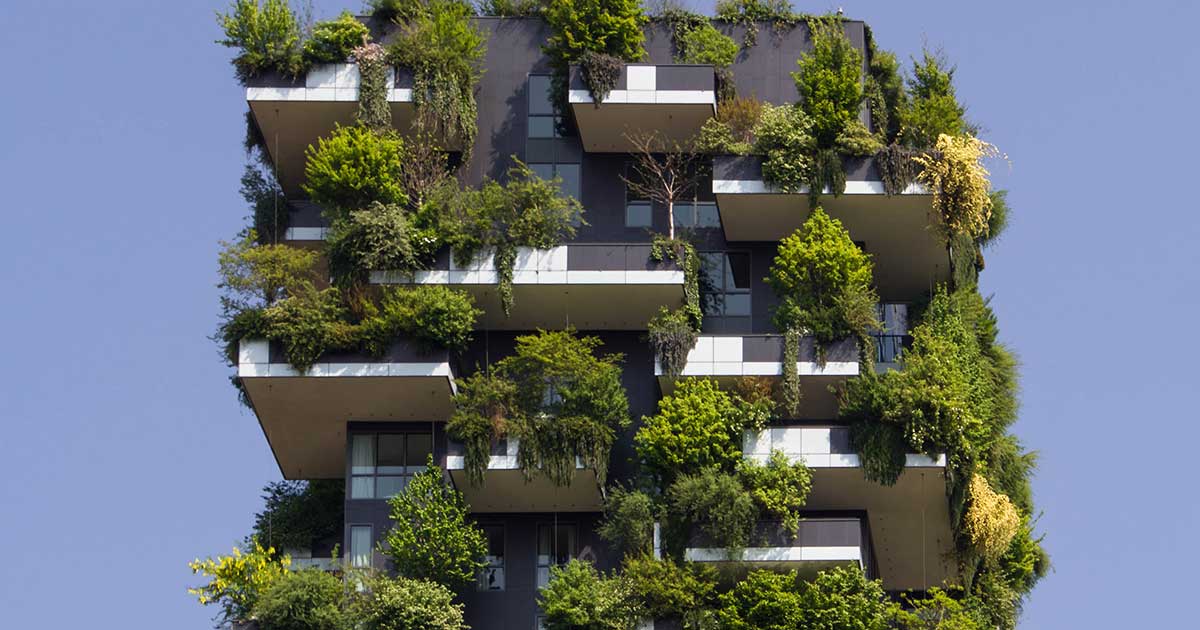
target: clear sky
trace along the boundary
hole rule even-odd
[[[216,241],[229,238],[243,225],[244,205],[237,194],[245,104],[212,16],[219,3],[207,1],[12,2],[0,2],[0,84],[0,210],[8,236],[1,252],[0,438],[0,625],[7,627],[207,628],[214,610],[200,608],[184,591],[194,581],[185,563],[196,556],[225,552],[248,532],[263,484],[280,476],[254,416],[240,408],[210,334],[216,322]],[[1011,190],[1012,225],[988,256],[983,282],[1001,319],[1002,335],[1023,361],[1022,416],[1016,432],[1043,457],[1034,485],[1055,570],[1032,594],[1022,628],[1174,627],[1192,606],[1200,512],[1190,477],[1200,433],[1194,399],[1196,337],[1181,324],[1200,311],[1197,294],[1196,105],[1200,11],[1192,2],[841,1],[847,15],[869,21],[879,44],[906,59],[925,43],[941,47],[958,66],[958,94],[989,139],[1009,154],[1013,166],[996,168],[995,184]],[[322,1],[316,5],[317,18],[359,5]],[[797,2],[797,9],[820,12],[838,5]]]

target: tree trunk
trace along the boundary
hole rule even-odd
[[[673,200],[668,200],[667,204],[668,210],[668,237],[673,240],[675,238],[674,213],[673,208],[674,204]]]

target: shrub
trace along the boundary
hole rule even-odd
[[[366,5],[371,11],[373,17],[389,21],[406,22],[423,15],[426,10],[427,0],[367,0]]]
[[[923,168],[917,178],[933,193],[932,211],[945,242],[949,243],[952,236],[961,235],[976,239],[987,235],[993,204],[987,170],[981,162],[986,158],[999,156],[999,152],[994,146],[970,136],[940,135],[936,141],[936,155],[919,155],[913,158]]]
[[[1007,201],[1007,190],[991,190],[989,194],[992,206],[988,221],[986,233],[981,238],[983,244],[992,244],[1008,227],[1010,210]]]
[[[919,599],[906,596],[905,600],[908,610],[901,614],[897,627],[903,630],[986,630],[996,627],[990,624],[983,609],[982,602],[973,597],[961,597],[957,599],[941,588],[933,588],[928,590],[928,597]]]
[[[864,630],[890,630],[894,619],[899,615],[900,607],[886,595],[880,581],[867,579],[862,569],[858,567],[839,567],[819,573],[815,580],[802,584],[800,590],[800,614],[798,628],[860,628]]]
[[[1021,525],[1021,519],[1017,510],[1007,497],[992,490],[984,477],[975,473],[967,487],[968,501],[963,528],[975,549],[985,558],[995,559],[1008,550],[1009,546]]]
[[[901,128],[900,112],[908,104],[898,61],[893,53],[876,49],[873,38],[868,37],[868,74],[864,89],[864,94],[869,104],[873,131],[878,134],[883,143],[888,144],[895,142],[899,136]]]
[[[238,78],[242,83],[266,71],[275,71],[286,76],[298,76],[306,70],[301,55],[301,24],[286,0],[264,0],[262,4],[257,0],[235,0],[227,13],[218,13],[217,18],[226,38],[216,43],[240,50],[233,60]]]
[[[402,492],[389,499],[390,517],[394,524],[385,537],[384,553],[392,560],[400,576],[436,582],[452,590],[472,583],[480,570],[486,566],[484,559],[487,549],[486,537],[483,531],[469,519],[468,510],[460,493],[444,483],[442,470],[434,465],[431,457],[426,469],[415,475]]]
[[[568,64],[579,61],[587,51],[606,54],[630,62],[642,59],[645,55],[642,45],[644,38],[642,27],[649,19],[643,14],[640,0],[548,0],[542,14],[552,32],[545,49],[555,67],[563,71]]]
[[[835,140],[834,147],[839,158],[838,164],[840,168],[840,156],[863,157],[873,156],[883,148],[876,137],[858,120],[852,120],[844,127]]]
[[[975,129],[965,121],[965,108],[958,104],[953,85],[954,67],[949,66],[942,54],[925,50],[920,62],[913,60],[913,73],[908,82],[910,97],[900,110],[899,115],[901,126],[900,133],[904,144],[917,149],[929,149],[934,147],[941,135],[955,136],[974,133]]]
[[[476,308],[473,297],[468,293],[441,285],[420,285],[412,287],[398,287],[387,290],[381,300],[380,315],[364,322],[365,335],[370,341],[367,345],[367,351],[377,356],[386,352],[391,341],[402,334],[412,339],[422,348],[428,350],[439,348],[462,351],[470,340],[475,323],[482,311]]]
[[[745,155],[749,153],[750,147],[735,141],[730,126],[716,118],[709,118],[704,123],[695,141],[695,150],[700,153],[714,155]]]
[[[469,630],[463,620],[463,605],[454,602],[454,593],[442,585],[428,581],[403,578],[378,577],[370,582],[367,596],[357,617],[361,621],[363,630]]]
[[[764,104],[760,118],[753,131],[755,139],[754,152],[764,155],[762,169],[764,180],[784,192],[797,192],[809,181],[813,168],[812,154],[816,147],[814,139],[810,134],[811,123],[807,115],[798,107],[791,105],[770,106]]]
[[[740,460],[744,421],[730,396],[719,389],[715,381],[707,379],[685,379],[678,382],[674,393],[659,400],[657,414],[643,418],[643,425],[634,436],[638,453],[645,465],[661,479],[669,481],[678,475],[694,473],[710,468],[732,470]]]
[[[344,480],[280,481],[271,483],[263,488],[264,509],[255,514],[253,537],[276,549],[309,549],[315,542],[337,536],[342,530],[344,510]]]
[[[823,19],[809,19],[813,49],[798,61],[799,71],[792,74],[801,98],[801,106],[812,123],[811,133],[822,148],[830,148],[849,123],[857,119],[863,96],[861,81],[862,67],[862,55],[845,35],[840,18],[832,17]]]
[[[633,630],[640,619],[640,613],[633,604],[632,594],[619,578],[605,576],[587,562],[573,559],[563,567],[552,567],[550,582],[538,594],[538,604],[544,615],[544,630]]]
[[[649,620],[693,618],[699,610],[708,606],[713,595],[716,584],[715,571],[708,567],[687,564],[680,565],[669,559],[656,559],[644,555],[627,558],[623,566],[622,577],[638,601],[640,608]]]
[[[650,496],[643,492],[635,490],[624,490],[618,486],[609,491],[605,500],[605,518],[597,529],[597,533],[615,548],[622,551],[626,556],[636,556],[650,553],[653,549],[653,534],[656,511],[653,500]]]
[[[738,52],[738,46],[733,40],[716,29],[706,18],[695,27],[687,29],[682,33],[676,35],[675,43],[679,53],[676,60],[680,63],[693,64],[707,64],[722,68],[730,66],[734,61]]]
[[[367,208],[372,202],[404,206],[408,200],[400,183],[404,154],[404,143],[396,132],[376,133],[363,126],[337,126],[330,137],[319,139],[317,145],[307,147],[304,189],[315,202],[324,206],[325,215],[332,221],[348,217],[351,211]]]
[[[481,15],[508,17],[530,17],[539,15],[546,4],[545,0],[482,0],[479,4],[479,11]]]
[[[272,172],[266,168],[247,162],[241,180],[240,194],[250,207],[252,228],[256,236],[256,242],[260,245],[275,245],[284,239],[289,222],[289,208],[285,197]]]
[[[672,546],[677,549],[687,546],[691,537],[698,536],[703,542],[703,546],[723,547],[736,554],[748,544],[758,515],[755,502],[736,476],[720,472],[714,468],[707,468],[696,474],[681,476],[667,489],[668,521]]]
[[[682,308],[671,310],[666,307],[661,307],[659,313],[647,323],[647,337],[655,354],[659,357],[664,373],[672,377],[679,376],[686,364],[687,355],[695,345],[699,335],[686,311]]]
[[[763,570],[750,571],[745,579],[738,581],[731,590],[721,595],[717,616],[720,627],[732,630],[791,630],[800,627],[800,612],[801,602],[794,572],[780,573]]]
[[[318,22],[314,25],[310,37],[303,43],[303,55],[307,63],[345,63],[354,49],[364,44],[369,38],[369,29],[348,11],[343,11],[337,19]]]
[[[624,63],[623,59],[607,54],[589,50],[582,53],[579,58],[580,69],[596,107],[602,102],[617,85]]]
[[[350,349],[355,344],[354,331],[345,321],[345,310],[340,293],[336,288],[317,292],[313,291],[281,300],[262,311],[268,339],[281,343],[290,365],[305,374],[320,357],[331,350]]]
[[[205,605],[217,604],[221,607],[223,620],[228,621],[248,620],[259,599],[275,581],[287,574],[291,561],[289,556],[277,557],[275,548],[265,548],[255,540],[251,542],[252,548],[245,552],[235,547],[230,555],[202,560],[196,559],[188,564],[192,572],[212,579],[206,584],[195,588],[189,588],[188,593],[197,597],[200,604]]]
[[[405,211],[397,205],[387,205],[373,201],[368,207],[360,210],[351,210],[346,217],[333,223],[326,241],[326,248],[330,274],[335,285],[345,288],[367,282],[369,271],[376,270],[412,271],[419,266],[411,241],[409,223]]]
[[[315,569],[309,569],[296,572],[289,572],[274,582],[254,606],[254,614],[261,630],[342,630],[352,627],[349,619],[342,608],[343,596],[343,586],[340,580],[331,574]]]
[[[314,268],[317,256],[315,252],[282,245],[256,245],[257,234],[251,230],[241,240],[232,243],[221,242],[223,248],[218,257],[222,310],[228,316],[250,308],[263,308],[286,296],[301,294],[311,289],[315,275]]]
[[[739,470],[739,475],[744,485],[763,511],[780,520],[786,530],[794,537],[799,533],[800,511],[804,505],[811,487],[812,479],[810,469],[802,462],[792,463],[782,451],[772,451],[765,466],[744,459]]]

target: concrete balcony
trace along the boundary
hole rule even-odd
[[[701,537],[694,538],[685,550],[685,560],[713,565],[730,570],[770,569],[775,570],[795,570],[803,577],[813,577],[819,572],[839,566],[854,566],[870,571],[871,555],[867,526],[862,517],[806,517],[801,520],[799,530],[794,538],[780,523],[768,521],[758,523],[752,536],[750,545],[737,554],[732,554],[727,549],[712,546]]]
[[[445,421],[453,411],[451,397],[456,390],[447,350],[427,353],[404,341],[397,342],[384,357],[375,358],[349,353],[329,353],[303,375],[288,364],[280,347],[263,339],[246,339],[240,343],[238,375],[284,477],[288,479],[339,478],[345,474],[346,426],[349,421]]]
[[[650,259],[650,244],[571,244],[547,250],[518,249],[513,275],[513,307],[510,317],[503,314],[498,291],[499,278],[490,253],[478,257],[470,264],[461,267],[448,252],[442,255],[431,270],[413,273],[377,271],[371,273],[371,283],[389,285],[440,284],[461,288],[472,294],[485,313],[478,325],[491,330],[530,330],[536,328],[560,328],[570,325],[582,330],[645,330],[646,322],[663,306],[676,307],[684,298],[684,272],[673,262],[656,262]]]
[[[859,457],[850,447],[849,429],[845,427],[804,425],[800,426],[773,426],[757,434],[748,431],[743,449],[746,458],[763,462],[777,449],[794,461],[804,461],[813,472],[812,490],[804,509],[823,511],[864,511],[867,516],[875,565],[886,589],[895,591],[911,589],[923,590],[958,578],[953,559],[955,547],[946,494],[945,455],[934,458],[920,454],[907,454],[905,471],[894,486],[884,486],[864,478]]]
[[[685,143],[697,135],[705,121],[716,114],[716,81],[713,67],[706,65],[667,65],[627,64],[622,71],[616,86],[598,106],[594,101],[578,65],[570,67],[568,100],[576,121],[584,150],[590,152],[628,153],[636,150],[628,138],[653,131],[667,141]]]
[[[255,77],[246,88],[246,100],[266,142],[268,152],[278,167],[279,180],[288,198],[303,197],[301,186],[304,181],[305,152],[307,147],[333,131],[336,125],[354,124],[358,105],[360,78],[357,63],[315,65],[303,78],[292,79],[270,74]],[[413,82],[411,74],[397,71],[389,73],[387,84],[388,96],[394,127],[402,133],[409,133],[416,112],[413,100]],[[446,148],[462,149],[451,140]]]
[[[949,280],[949,266],[945,248],[930,227],[931,195],[916,183],[898,195],[886,195],[873,159],[847,161],[847,189],[838,198],[828,194],[820,196],[819,204],[832,217],[840,220],[856,242],[861,242],[875,262],[875,280],[881,298],[890,301],[910,301],[927,292],[932,285]],[[713,162],[713,188],[726,238],[731,241],[776,241],[794,232],[807,218],[811,210],[807,190],[787,194],[765,182],[762,173],[762,158],[758,156],[717,156]]]
[[[557,486],[540,473],[527,481],[517,462],[520,441],[511,438],[499,441],[494,445],[481,486],[473,486],[467,478],[462,444],[451,441],[446,460],[446,467],[457,489],[462,492],[470,510],[479,513],[540,512],[603,512],[603,494],[595,472],[578,462],[573,480],[566,486]]]

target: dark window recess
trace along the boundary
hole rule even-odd
[[[561,178],[561,188],[563,193],[572,197],[577,200],[581,199],[581,164],[545,163],[530,163],[529,167],[538,177],[548,180],[557,177]]]
[[[536,570],[537,585],[539,589],[549,583],[551,567],[566,565],[576,554],[578,533],[576,525],[570,524],[547,525],[538,526],[538,544]]]
[[[677,228],[717,228],[721,226],[716,202],[702,201],[686,201],[676,203],[674,207],[674,223]]]
[[[532,138],[550,138],[561,137],[562,119],[552,102],[551,93],[551,75],[530,75],[528,82],[528,94],[529,98],[527,126],[527,137]]]
[[[477,585],[478,591],[505,591],[504,536],[504,528],[500,526],[486,526],[482,527],[487,538],[488,550],[485,559],[487,565],[480,573]]]
[[[701,254],[700,285],[704,315],[710,317],[742,317],[751,315],[750,279],[751,281],[750,254],[742,252],[706,252]]]
[[[415,473],[425,470],[428,459],[432,452],[432,436],[428,433],[387,433],[383,434],[356,434],[351,437],[351,499],[385,499],[402,492]]]

